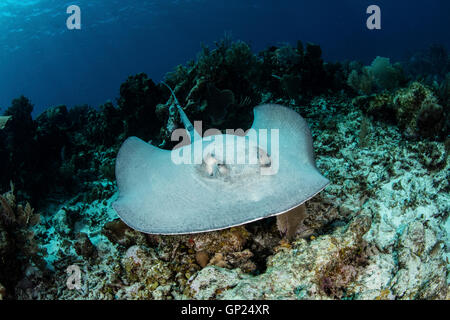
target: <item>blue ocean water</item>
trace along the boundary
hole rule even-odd
[[[227,32],[232,34],[234,38],[248,42],[256,52],[269,46],[284,43],[295,44],[297,40],[309,41],[322,45],[325,61],[358,60],[368,63],[378,55],[390,57],[394,62],[403,59],[411,53],[438,42],[450,48],[448,33],[450,29],[450,2],[446,0],[412,1],[324,0],[313,1],[297,0],[218,0],[214,1],[198,0],[151,1],[135,0],[85,0],[71,1],[49,0],[1,0],[0,5],[0,113],[8,107],[12,99],[23,94],[35,104],[34,115],[49,107],[62,104],[72,106],[86,103],[95,106],[117,97],[120,84],[131,74],[145,72],[156,81],[161,80],[165,73],[195,57],[201,47],[201,43],[212,44]],[[380,6],[382,13],[382,29],[370,31],[366,27],[366,8],[373,4]],[[66,26],[66,8],[71,5],[80,6],[82,17],[82,30],[68,30]]]

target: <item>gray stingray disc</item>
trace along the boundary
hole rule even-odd
[[[254,108],[254,121],[252,128],[259,132],[267,131],[267,148],[261,148],[261,139],[249,133],[242,136],[226,134],[203,138],[176,150],[180,154],[199,147],[206,150],[200,164],[175,164],[172,160],[172,151],[164,150],[151,145],[135,137],[128,138],[121,147],[116,160],[116,174],[119,191],[119,199],[112,205],[122,220],[133,229],[152,234],[183,234],[204,232],[232,227],[283,213],[304,203],[325,188],[329,181],[321,175],[315,165],[311,133],[305,120],[295,111],[279,105],[264,105]],[[236,159],[244,150],[247,155],[245,164],[237,164]],[[250,155],[257,152],[257,162],[250,162]],[[227,162],[227,155],[235,155],[235,161]],[[275,174],[262,174],[271,169],[275,170]],[[242,142],[245,149],[240,149],[235,146]],[[223,149],[217,148],[225,140]],[[279,143],[275,149],[274,141]]]

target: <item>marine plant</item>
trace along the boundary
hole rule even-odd
[[[400,64],[396,64],[392,65],[389,58],[380,57],[378,56],[373,61],[370,66],[366,66],[359,69],[353,69],[350,73],[346,83],[358,93],[367,95],[375,92],[379,92],[385,90],[390,91],[399,87],[406,81]]]

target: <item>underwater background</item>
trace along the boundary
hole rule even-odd
[[[0,299],[434,299],[449,299],[449,176],[450,36],[450,2],[445,0],[415,1],[326,1],[240,1],[36,0],[1,0],[0,11]],[[202,120],[205,128],[249,128],[253,120],[253,107],[270,102],[287,106],[305,118],[311,130],[318,170],[332,183],[306,204],[308,215],[292,240],[282,236],[275,217],[216,232],[176,236],[145,235],[126,226],[111,206],[118,196],[114,166],[117,152],[127,137],[135,136],[167,150],[174,146],[170,140],[171,132],[182,125],[178,116],[169,111],[174,102],[162,79],[172,88],[190,120]],[[381,8],[381,30],[368,30],[366,7],[376,4]],[[69,30],[66,25],[70,4],[81,8],[81,30]]]

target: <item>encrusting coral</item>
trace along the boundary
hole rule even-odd
[[[438,101],[431,90],[418,82],[413,82],[408,88],[399,90],[393,98],[393,103],[396,109],[397,117],[400,128],[404,130],[407,135],[412,136],[419,135],[429,137],[435,137],[441,135],[444,128],[446,119],[445,120],[444,108],[438,104]]]
[[[353,103],[361,108],[363,112],[375,119],[393,123],[397,123],[400,128],[404,133],[406,137],[413,138],[423,137],[435,139],[440,139],[446,135],[448,123],[448,112],[438,103],[438,99],[430,88],[418,82],[413,82],[406,88],[401,88],[391,93],[383,93],[366,96],[361,96],[354,99]]]
[[[74,201],[66,205],[65,212],[71,218],[59,220],[55,217],[44,218],[49,225],[68,224],[57,228],[62,235],[71,224],[77,225],[77,230],[86,230],[86,234],[97,253],[97,258],[87,257],[76,246],[84,236],[66,245],[67,236],[50,236],[64,249],[55,264],[55,280],[43,292],[52,297],[86,299],[252,299],[381,299],[444,298],[447,292],[446,279],[447,274],[444,243],[448,242],[440,222],[445,220],[448,204],[445,200],[448,193],[448,162],[445,157],[446,152],[443,142],[407,141],[400,145],[401,134],[398,128],[379,122],[372,122],[373,129],[368,132],[365,146],[358,148],[359,138],[354,132],[358,132],[363,114],[347,100],[316,98],[305,112],[310,117],[319,169],[326,171],[332,182],[321,194],[306,203],[308,214],[299,233],[289,242],[281,237],[274,218],[231,229],[195,235],[177,236],[155,236],[143,234],[131,229],[117,219],[110,205],[114,198],[99,199],[87,204]],[[82,290],[67,290],[65,268],[72,263],[79,264],[83,272]],[[411,194],[422,194],[421,198],[412,199]],[[350,163],[352,170],[348,170],[345,163]],[[410,178],[420,179],[415,183]],[[385,158],[387,152],[392,158]]]

